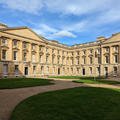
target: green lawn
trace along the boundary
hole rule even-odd
[[[74,88],[70,89],[62,90],[51,92],[44,93],[33,96],[25,100],[18,105],[16,107],[11,116],[11,120],[120,120],[120,90],[116,90],[101,88],[84,87],[80,87],[78,88]]]
[[[54,78],[67,79],[94,79],[94,77],[81,76],[50,76],[50,78]],[[96,77],[96,79],[104,79],[104,77]]]
[[[30,87],[35,86],[48,85],[52,84],[51,81],[51,80],[44,79],[30,78],[12,78],[10,79],[0,79],[0,89],[4,89],[19,88]]]
[[[73,82],[79,83],[83,83],[94,84],[120,84],[120,82],[116,81],[111,81],[98,79],[96,80],[91,80],[93,79],[89,80],[83,79],[84,80],[79,79],[81,80],[74,80]]]

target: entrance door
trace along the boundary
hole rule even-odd
[[[3,69],[4,75],[7,75],[8,73],[8,64],[4,64]]]
[[[83,75],[85,75],[85,69],[83,69]]]
[[[58,75],[60,75],[60,68],[58,68]]]
[[[25,67],[25,73],[23,74],[28,75],[28,67]]]

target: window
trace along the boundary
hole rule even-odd
[[[5,75],[9,74],[8,73],[8,64],[4,64],[3,67],[4,76]]]
[[[83,57],[83,64],[86,64],[86,59],[87,58]]]
[[[108,67],[105,67],[104,70],[106,78],[107,76],[108,78]]]
[[[98,48],[97,51],[98,54],[100,54],[100,48]]]
[[[79,58],[77,58],[77,65],[79,65]]]
[[[93,50],[91,48],[90,50],[90,54],[92,54]]]
[[[100,67],[97,67],[97,74],[100,74]]]
[[[46,56],[46,63],[48,63],[48,56]]]
[[[46,52],[48,52],[48,48],[46,48]]]
[[[17,40],[14,41],[14,46],[17,46]]]
[[[106,47],[105,50],[107,53],[109,51],[109,47]]]
[[[3,44],[7,44],[7,39],[6,38],[2,38],[2,42]]]
[[[27,59],[27,53],[24,53],[24,61],[28,60]]]
[[[74,54],[72,51],[71,55],[73,56]]]
[[[63,66],[64,64],[64,60],[65,58],[63,56],[62,61]]]
[[[40,45],[39,50],[42,51],[42,46],[41,47]]]
[[[25,41],[23,44],[24,49],[25,48],[27,48],[27,43]]]
[[[58,65],[60,62],[60,58],[58,56]]]
[[[41,74],[45,73],[44,72],[44,66],[41,66]]]
[[[33,43],[32,45],[32,50],[36,49],[35,48],[35,45]]]
[[[17,51],[14,51],[14,60],[17,60]]]
[[[92,72],[92,67],[89,67],[89,73],[91,76]]]
[[[15,65],[15,73],[18,73],[18,65]]]
[[[79,51],[77,51],[77,55],[79,55]]]
[[[67,72],[69,73],[69,68],[67,68]]]
[[[72,58],[71,60],[71,65],[75,64],[74,63],[74,60]]]
[[[54,64],[54,56],[52,56],[52,64]]]
[[[63,75],[65,72],[65,68],[63,66]]]
[[[6,57],[7,53],[6,55],[7,51],[6,50],[2,50],[2,59],[4,59],[5,61]]]
[[[118,46],[115,46],[114,49],[114,51],[118,51]]]
[[[57,53],[59,54],[59,49]]]
[[[69,58],[68,57],[66,63],[68,66],[69,62]]]
[[[77,74],[79,74],[79,68],[77,68]]]
[[[101,64],[101,57],[98,57],[98,64]]]
[[[52,49],[52,53],[54,53],[54,49]]]
[[[49,67],[47,65],[46,72],[49,73]]]
[[[105,63],[109,63],[109,56],[105,56]]]
[[[36,66],[33,66],[33,74],[36,74]]]
[[[62,53],[64,56],[64,51]]]
[[[113,72],[114,76],[117,76],[117,67],[114,67],[114,74]]]
[[[32,57],[32,62],[35,62],[35,54],[33,54]]]
[[[115,55],[114,58],[114,63],[118,63],[118,55]]]
[[[73,68],[71,68],[71,72],[73,75]]]
[[[53,67],[53,73],[55,73],[55,67]]]
[[[40,63],[42,63],[42,55],[40,55]]]
[[[83,52],[83,55],[87,54],[86,53],[85,49]]]
[[[92,58],[91,56],[90,58],[90,64],[92,64],[93,63]]]

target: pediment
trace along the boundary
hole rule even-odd
[[[31,29],[27,27],[17,27],[15,28],[9,28],[5,30],[4,31],[8,33],[9,33],[20,36],[28,38],[37,40],[41,41],[45,41],[45,38],[41,36],[40,36],[35,32]]]
[[[105,41],[103,42],[105,43],[116,42],[120,41],[120,33],[116,33],[118,34],[114,34],[109,38]]]

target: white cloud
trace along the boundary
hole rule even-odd
[[[67,36],[68,37],[76,38],[77,36],[71,32],[64,30],[62,31],[61,31],[57,33],[53,34],[56,36],[61,37]]]
[[[3,7],[8,8],[14,9],[17,10],[24,11],[29,13],[38,14],[40,9],[44,6],[42,0],[0,0],[0,3],[4,4],[3,5]]]

